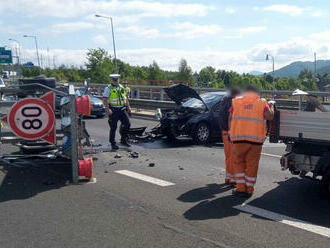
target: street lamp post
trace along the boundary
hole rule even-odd
[[[15,39],[10,38],[9,41],[13,41],[17,43],[16,47],[15,47],[17,59],[17,64],[20,65],[21,48],[20,42]],[[18,50],[17,48],[18,45]]]
[[[39,55],[38,46],[37,37],[32,35],[25,35],[22,37],[25,37],[34,38],[35,42],[37,56],[38,64],[39,68],[40,66],[40,62]]]
[[[275,67],[274,56],[273,56],[269,54],[267,54],[266,57],[266,61],[269,61],[271,57],[272,61],[272,65],[273,79],[275,76]]]
[[[118,72],[117,64],[116,49],[115,40],[114,31],[113,24],[113,20],[111,16],[105,16],[96,14],[95,17],[101,18],[105,18],[110,20],[112,33],[113,46],[114,54],[114,60],[116,72]]]

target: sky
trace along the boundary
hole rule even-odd
[[[318,59],[330,59],[330,1],[326,0],[207,0],[134,0],[130,1],[114,0],[0,0],[0,46],[8,45],[15,51],[18,44],[7,39],[15,39],[19,42],[21,50],[21,60],[36,62],[35,44],[33,38],[24,38],[23,35],[36,35],[44,66],[50,66],[63,64],[81,66],[86,62],[86,50],[92,48],[103,48],[113,55],[113,46],[109,19],[96,18],[95,14],[111,16],[113,20],[118,58],[133,65],[148,65],[155,60],[163,70],[177,70],[180,59],[184,57],[195,72],[206,66],[211,65],[218,69],[233,70],[239,72],[261,71],[266,72],[272,69],[271,62],[265,60],[267,53],[275,57],[275,69],[296,61],[312,61],[315,51]]]

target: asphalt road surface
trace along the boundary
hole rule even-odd
[[[172,145],[161,139],[151,143],[140,143],[133,145],[132,150],[139,152],[139,158],[131,158],[127,149],[122,149],[118,152],[122,158],[114,158],[116,153],[106,152],[97,154],[94,171],[96,183],[73,185],[69,183],[65,168],[54,170],[46,168],[12,169],[0,171],[0,247],[153,247],[219,247],[223,248],[270,247],[305,247],[330,248],[330,202],[321,198],[318,183],[298,178],[280,170],[279,157],[285,150],[282,144],[265,144],[260,165],[259,176],[254,196],[248,200],[232,197],[230,188],[222,185],[224,178],[224,157],[222,145],[218,144],[208,147],[195,145],[188,139],[183,139]],[[87,127],[95,143],[107,145],[108,129],[105,119],[87,119]],[[133,127],[145,126],[152,127],[156,122],[138,119],[132,119]]]

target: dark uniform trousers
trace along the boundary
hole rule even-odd
[[[130,127],[130,121],[125,107],[110,107],[111,111],[112,111],[112,115],[110,115],[108,121],[110,128],[109,141],[112,145],[116,143],[115,138],[118,122],[119,120],[121,123],[120,132],[122,141],[126,141],[127,139],[127,133]]]

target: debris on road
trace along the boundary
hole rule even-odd
[[[184,168],[180,166],[178,166],[179,170],[184,170]]]
[[[139,158],[139,153],[137,152],[130,152],[130,156],[133,158]]]
[[[118,159],[122,157],[118,152],[114,157],[114,158]]]
[[[106,171],[105,169],[104,173],[108,173],[107,169]]]
[[[107,164],[110,165],[108,166],[114,165],[118,162],[114,161]]]
[[[154,167],[155,165],[155,163],[149,163],[149,167]]]

